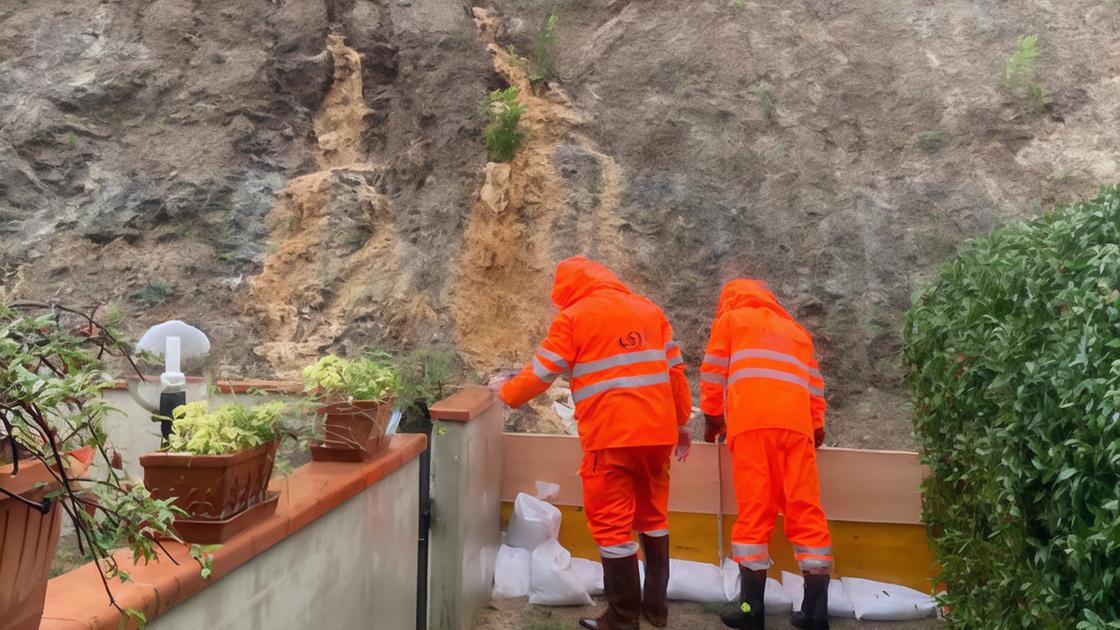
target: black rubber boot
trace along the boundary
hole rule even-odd
[[[794,612],[790,622],[793,626],[802,630],[829,630],[828,603],[828,590],[831,576],[803,573],[804,581],[804,597],[801,610]]]
[[[608,603],[608,607],[605,613],[596,619],[584,618],[579,621],[580,626],[594,630],[640,630],[639,619],[642,595],[637,554],[622,558],[603,558],[604,578],[604,588]]]
[[[669,578],[670,559],[669,554],[670,548],[668,536],[652,537],[641,534],[640,539],[645,558],[645,579],[642,608],[643,617],[655,627],[668,627],[667,587]]]
[[[763,630],[765,617],[764,597],[767,575],[766,570],[752,570],[740,565],[741,589],[740,609],[732,613],[727,613],[720,616],[721,620],[725,626],[742,630]]]

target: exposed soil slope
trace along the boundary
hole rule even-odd
[[[549,275],[554,261],[577,252],[599,257],[667,310],[691,363],[699,360],[719,284],[740,274],[764,278],[818,337],[832,407],[830,444],[905,448],[911,444],[898,362],[900,319],[916,287],[966,238],[1120,179],[1120,13],[1104,0],[893,2],[747,0],[743,9],[725,0],[489,0],[477,3],[364,0],[214,2],[7,0],[0,2],[0,295],[124,305],[137,329],[172,316],[196,322],[212,335],[224,376],[286,374],[320,351],[451,343],[478,373],[518,364],[535,345],[550,318]],[[528,141],[509,164],[487,164],[481,102],[488,89],[520,85]],[[1047,110],[1035,113],[1001,87],[1003,68],[1018,35],[1039,33],[1039,81],[1051,95]],[[534,93],[507,46],[532,58],[534,34],[551,11],[559,15],[555,80]]]

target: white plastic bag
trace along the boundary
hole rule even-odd
[[[856,618],[861,620],[888,621],[916,620],[930,617],[936,615],[936,601],[932,596],[903,586],[863,579],[844,577],[842,581],[846,592],[853,606]]]
[[[570,553],[561,546],[554,538],[539,545],[532,554],[529,603],[536,605],[560,606],[573,605],[592,605],[592,600],[572,565]]]
[[[492,599],[496,600],[523,597],[529,595],[532,554],[527,550],[502,545],[498,552],[495,565]]]
[[[550,501],[555,499],[559,493],[560,488],[559,484],[538,480],[535,483],[537,491],[536,498],[537,498],[543,501]]]
[[[556,507],[546,502],[524,493],[519,493],[515,499],[513,515],[510,520],[505,544],[532,552],[542,543],[550,539],[556,539],[559,534],[561,522],[561,513]]]
[[[836,618],[853,618],[855,614],[851,603],[844,589],[842,581],[838,579],[832,579],[829,584],[828,605],[829,616]],[[793,612],[800,610],[804,594],[804,578],[800,575],[782,571],[782,589],[791,600]]]
[[[680,560],[670,560],[670,574],[668,586],[668,598],[672,600],[680,600],[704,603],[726,601],[721,573],[719,568],[711,564]]]
[[[571,563],[573,568],[590,595],[594,596],[603,594],[604,590],[604,578],[603,567],[601,563],[581,558],[572,558]]]

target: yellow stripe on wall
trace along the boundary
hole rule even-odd
[[[923,525],[904,524],[860,523],[848,521],[829,521],[833,541],[834,575],[865,578],[900,584],[926,592],[933,592],[932,579],[938,572],[934,556]],[[670,512],[671,556],[676,559],[715,563],[722,555],[718,549],[718,520],[715,515],[683,512]],[[598,550],[587,525],[582,507],[559,505],[563,518],[559,541],[573,556],[599,560]],[[770,542],[770,552],[775,564],[769,574],[778,579],[782,570],[798,573],[791,545],[782,533],[782,518],[779,517]],[[730,544],[735,514],[724,515],[724,544]],[[502,502],[502,528],[507,526],[513,508],[512,502]]]

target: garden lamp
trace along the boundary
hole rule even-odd
[[[202,331],[181,321],[173,320],[153,326],[141,338],[136,347],[136,352],[163,358],[164,366],[158,382],[143,379],[130,384],[129,391],[136,402],[150,412],[169,419],[174,409],[187,402],[188,381],[182,370],[182,361],[206,356],[210,349],[209,339]],[[167,439],[172,429],[171,421],[163,420],[161,424],[163,440]],[[205,382],[201,382],[194,393],[201,399],[205,394]]]

